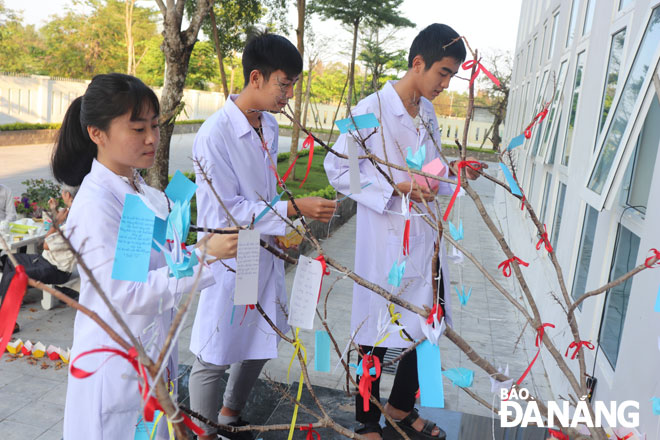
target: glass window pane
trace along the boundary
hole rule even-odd
[[[620,0],[619,3],[619,11],[623,9],[629,4],[633,1],[631,0]]]
[[[583,72],[584,72],[584,56],[585,52],[583,51],[577,56],[576,69],[573,90],[571,101],[571,105],[568,118],[564,154],[562,161],[562,165],[568,166],[570,155],[571,154],[572,140],[576,116],[576,112],[579,101],[579,97],[581,89]]]
[[[545,23],[543,32],[542,41],[540,49],[539,64],[542,65],[544,60],[544,56],[543,55],[545,52],[545,47],[547,30],[547,26]]]
[[[560,96],[562,95],[563,87],[565,82],[567,70],[567,61],[563,61],[561,65],[557,78],[555,96],[551,99],[553,100],[549,110],[548,115],[541,125],[544,126],[543,132],[544,132],[539,154],[541,157],[545,157],[546,152],[551,129],[553,127],[553,123],[557,109],[560,103]]]
[[[559,13],[558,13],[554,15],[553,20],[551,37],[549,43],[548,59],[551,59],[554,52],[554,48],[556,40],[557,29],[559,20]]]
[[[607,118],[615,93],[618,81],[621,62],[626,33],[626,28],[613,35],[612,39],[605,85],[601,107],[601,111],[598,126],[598,135],[599,135]]]
[[[555,209],[553,222],[552,226],[551,241],[552,248],[556,247],[562,219],[563,213],[563,208],[565,199],[566,189],[566,185],[560,182],[559,187],[558,200]]]
[[[616,107],[602,147],[589,182],[589,188],[595,192],[601,194],[606,180],[611,169],[625,130],[649,68],[650,61],[658,47],[658,41],[660,41],[660,7],[656,7],[653,12],[632,65],[630,72],[623,86],[620,99]]]
[[[588,0],[585,16],[585,19],[582,32],[583,36],[590,32],[593,20],[593,16],[595,7],[596,0]]]
[[[531,169],[530,178],[528,182],[528,188],[526,196],[527,200],[529,200],[530,204],[532,203],[533,189],[534,182],[535,176],[535,171],[536,165],[534,162]]]
[[[540,223],[545,223],[545,215],[547,211],[548,204],[550,197],[549,197],[551,189],[552,180],[552,176],[549,172],[546,176],[545,181],[544,191],[542,199],[542,203],[539,218]]]
[[[577,260],[573,282],[572,291],[572,297],[575,300],[582,296],[585,292],[593,246],[598,217],[598,211],[587,204],[583,223]],[[582,304],[580,304],[578,309],[582,310]]]
[[[660,111],[660,105],[657,99],[653,99],[651,106],[647,115],[637,143],[632,174],[627,199],[627,205],[632,207],[645,214],[648,201],[653,170],[655,165],[658,148],[660,141]]]
[[[616,367],[622,331],[624,326],[627,307],[633,279],[632,277],[625,282],[609,290],[607,294],[599,336],[599,342],[605,355],[612,367]],[[639,247],[640,239],[624,227],[619,225],[617,240],[612,269],[610,276],[610,281],[617,279],[635,267]]]
[[[577,18],[579,11],[579,6],[580,0],[573,0],[572,4],[571,13],[568,32],[566,42],[566,47],[570,46],[572,42],[574,37]]]
[[[554,164],[555,157],[559,136],[560,131],[559,130],[562,119],[563,111],[563,109],[559,114],[554,132],[555,134],[552,143],[550,155],[547,162],[549,164]]]
[[[546,88],[548,84],[547,80],[548,78],[548,71],[545,71],[540,86],[539,90],[537,93],[536,106],[531,110],[535,112],[540,111],[543,105],[546,92]],[[535,156],[538,150],[542,125],[535,124],[532,130],[534,134],[532,135],[533,139],[533,146],[531,151],[531,155]],[[536,114],[531,114],[527,116],[530,121]]]

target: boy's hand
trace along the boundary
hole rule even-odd
[[[405,194],[410,194],[410,199],[416,202],[420,203],[424,200],[428,201],[432,201],[435,197],[437,193],[437,188],[436,190],[432,190],[425,186],[421,186],[416,182],[412,182],[402,182],[396,185],[396,188],[400,191]],[[400,194],[396,190],[395,189],[393,194],[396,196]]]
[[[201,241],[197,243],[196,247],[198,247],[206,245],[206,252],[211,255],[219,259],[224,259],[235,258],[237,251],[238,233],[232,234],[214,234],[210,233],[205,235]],[[236,230],[236,228],[225,228],[225,230]]]
[[[334,214],[337,205],[336,201],[329,200],[319,197],[307,197],[303,198],[295,199],[297,206],[303,215],[311,219],[318,220],[324,223],[328,223]],[[288,206],[287,215],[291,216],[297,214],[290,200]]]
[[[479,173],[468,166],[464,167],[466,177],[470,180],[475,180],[480,177],[480,173]],[[466,161],[477,161],[479,162],[477,158],[469,156],[466,157]],[[484,162],[480,162],[482,170],[488,169],[488,165]],[[451,162],[451,165],[453,168],[458,161]],[[453,172],[450,167],[450,172],[453,176]]]

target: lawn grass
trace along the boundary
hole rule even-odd
[[[313,160],[309,175],[301,189],[300,184],[305,175],[308,161],[308,157],[299,157],[295,164],[296,181],[290,175],[287,182],[287,188],[295,197],[299,197],[308,193],[326,189],[330,185],[323,166],[324,159],[327,152],[325,149],[317,146],[314,151]],[[289,165],[288,160],[278,162],[277,168],[279,176],[283,176]],[[282,198],[287,198],[285,194]]]

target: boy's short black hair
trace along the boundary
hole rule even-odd
[[[248,86],[250,73],[254,70],[258,70],[267,81],[272,73],[277,70],[281,70],[285,72],[288,78],[292,78],[298,75],[302,72],[303,64],[302,58],[296,47],[287,39],[279,35],[264,32],[252,36],[248,41],[243,52],[242,58],[242,62],[245,85]]]
[[[413,63],[414,56],[421,55],[425,63],[425,69],[427,70],[436,62],[446,57],[451,57],[462,63],[466,57],[466,50],[462,38],[455,41],[460,35],[451,27],[444,24],[434,23],[422,30],[414,39],[409,52],[408,63],[408,67],[411,68]]]

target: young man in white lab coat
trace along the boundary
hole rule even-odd
[[[450,80],[457,72],[466,55],[464,44],[455,31],[446,25],[434,24],[421,31],[412,44],[409,55],[409,69],[401,80],[388,82],[380,91],[369,96],[352,109],[353,116],[374,113],[380,122],[379,132],[367,138],[366,146],[372,153],[397,165],[405,166],[408,146],[414,154],[424,145],[426,150],[424,165],[439,157],[434,140],[440,148],[440,135],[432,100],[449,85]],[[370,281],[390,289],[402,298],[418,306],[432,307],[434,303],[431,262],[437,235],[421,217],[410,217],[409,253],[400,287],[388,285],[388,274],[394,263],[402,262],[405,219],[400,195],[369,161],[365,159],[359,161],[361,193],[349,196],[358,203],[357,218],[355,272]],[[399,362],[392,391],[384,410],[404,428],[418,437],[445,438],[445,433],[432,422],[420,419],[414,407],[418,386],[416,353],[414,349]],[[359,328],[354,340],[361,345],[362,354],[372,353],[382,359],[388,348],[407,348],[412,342],[394,332],[376,348],[379,315],[387,315],[387,300],[356,283],[354,289],[351,327],[353,332]],[[436,190],[413,184],[407,172],[391,169],[391,175],[399,191],[425,211],[422,200],[432,201],[437,194],[452,194],[456,186],[441,182]],[[356,396],[356,419],[362,424],[356,431],[370,438],[381,439],[382,432],[379,422],[381,413],[373,404],[364,412],[362,395]],[[328,153],[324,164],[329,180],[338,192],[349,194],[349,166],[347,160]],[[442,276],[439,299],[447,324],[451,325],[451,308],[449,298],[449,279],[443,243],[440,243],[440,262]],[[423,337],[419,316],[397,306],[402,316],[400,320],[409,336],[416,340]],[[342,134],[332,148],[346,155],[349,134]],[[371,395],[379,399],[379,381],[374,381]],[[373,129],[359,130],[361,138],[367,137]],[[469,169],[468,178],[476,178],[478,174]]]
[[[204,122],[194,141],[193,157],[201,162],[211,180],[212,186],[233,218],[242,225],[247,225],[268,206],[261,199],[271,201],[276,195],[277,182],[273,168],[277,165],[278,143],[278,123],[269,112],[280,112],[293,95],[293,88],[303,68],[302,58],[296,48],[286,38],[272,34],[260,34],[247,43],[242,56],[245,87],[240,94],[230,96],[222,108]],[[224,424],[239,426],[245,424],[239,416],[265,362],[276,357],[279,337],[257,310],[242,306],[234,307],[235,273],[227,268],[236,269],[235,260],[225,260],[226,266],[213,269],[216,286],[202,291],[192,333],[190,349],[197,356],[190,377],[191,408],[209,419]],[[286,333],[289,329],[283,309],[287,304],[283,261],[261,248],[258,279],[259,285],[258,300],[265,312],[280,330]],[[214,228],[233,225],[198,168],[196,169],[198,225]],[[261,232],[261,239],[276,245],[275,237],[284,235],[286,224],[281,218],[297,214],[290,201],[280,201],[274,204],[275,213],[270,210],[254,227]],[[296,199],[297,206],[307,218],[328,222],[334,213],[335,202],[316,197]],[[231,366],[221,412],[219,398],[222,375]],[[199,438],[216,438],[216,431],[205,425],[207,435]],[[253,438],[248,436],[221,432],[227,438]]]

